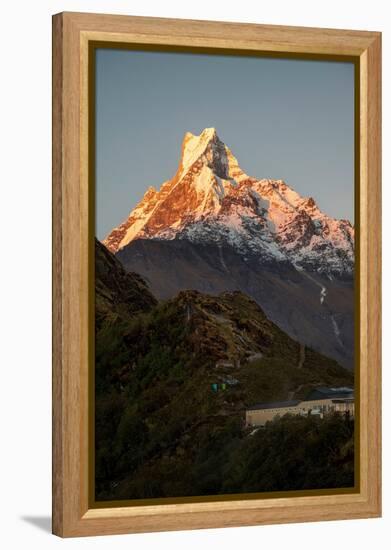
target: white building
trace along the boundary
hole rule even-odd
[[[344,387],[340,388],[330,388],[321,387],[313,389],[305,400],[294,400],[279,402],[262,403],[256,404],[246,409],[246,426],[263,426],[269,421],[277,417],[281,417],[287,414],[306,416],[311,415],[317,415],[322,418],[326,415],[334,412],[341,413],[346,413],[354,417],[355,402],[353,389]]]

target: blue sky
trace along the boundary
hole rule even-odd
[[[313,196],[324,211],[334,217],[354,220],[354,66],[350,63],[156,52],[98,49],[96,56],[96,234],[102,240],[112,228],[123,221],[150,185],[157,187],[174,175],[179,161],[181,143],[186,130],[198,134],[206,127],[215,127],[219,136],[232,151],[244,171],[258,178],[282,179],[302,195]]]

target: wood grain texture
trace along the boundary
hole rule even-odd
[[[52,230],[53,255],[52,264],[52,311],[53,327],[52,350],[52,438],[53,444],[52,467],[53,471],[52,486],[53,497],[52,502],[52,522],[53,532],[62,534],[63,471],[62,448],[63,434],[62,425],[62,281],[62,165],[62,30],[62,18],[58,17],[53,19],[53,32],[52,55],[53,65],[52,69],[53,81],[52,126],[53,151],[52,158],[52,215],[53,219]]]
[[[361,303],[365,303],[366,315],[362,317],[362,334],[365,334],[366,351],[365,358],[362,362],[360,376],[360,387],[365,391],[361,416],[364,425],[360,427],[366,442],[365,459],[362,463],[361,474],[367,485],[368,498],[378,509],[380,515],[381,503],[381,39],[379,36],[368,48],[362,56],[361,81],[362,108],[361,117],[362,142],[361,157],[361,189],[365,189],[365,204],[361,205],[361,223],[365,231],[365,240],[361,247],[361,267],[365,266],[365,294],[361,292]]]
[[[381,183],[380,162],[380,74],[381,68],[380,33],[369,32],[146,18],[89,14],[65,13],[53,17],[53,532],[60,536],[75,536],[201,528],[370,517],[379,516],[381,507],[380,438],[380,188]],[[109,508],[91,508],[88,499],[88,429],[89,407],[88,380],[88,327],[89,305],[88,297],[89,211],[88,136],[88,45],[91,40],[145,44],[201,47],[303,54],[344,55],[360,59],[360,245],[360,477],[360,491],[355,493],[229,501]]]
[[[360,55],[376,37],[378,33],[359,31],[266,25],[204,21],[110,15],[77,13],[65,12],[63,17],[69,20],[81,31],[90,33],[91,38],[95,39],[103,32],[105,40],[114,40],[119,41],[198,46],[205,46],[217,48],[249,49],[271,51],[312,53],[316,54],[323,53],[343,55]]]

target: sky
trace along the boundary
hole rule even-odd
[[[354,222],[354,67],[352,63],[269,58],[99,49],[96,53],[96,235],[101,240],[125,219],[151,185],[159,189],[161,184],[175,174],[179,161],[182,140],[187,130],[198,136],[205,127],[215,127],[220,138],[231,150],[246,173],[257,178],[282,179],[303,196],[313,196],[324,213],[337,218],[344,218]]]

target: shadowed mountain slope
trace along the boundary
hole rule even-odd
[[[257,303],[239,291],[223,292],[216,297],[196,291],[183,291],[171,299],[157,303],[142,278],[134,274],[127,275],[117,260],[97,244],[96,292],[99,321],[96,325],[96,493],[98,500],[203,494],[215,494],[241,490],[247,484],[250,490],[283,489],[285,485],[275,472],[268,476],[266,471],[255,481],[241,477],[236,469],[241,460],[255,461],[257,452],[247,439],[252,436],[244,429],[244,408],[256,402],[304,397],[315,386],[344,386],[353,384],[353,375],[336,362],[310,349],[301,346],[270,321]],[[351,470],[346,474],[335,475],[336,463],[351,462],[351,452],[346,459],[340,441],[349,442],[353,431],[336,420],[333,430],[336,435],[333,444],[335,460],[328,463],[324,477],[317,480],[316,475],[298,478],[299,489],[314,483],[318,488],[329,482],[345,485],[351,483]],[[323,428],[305,421],[294,429],[317,433]],[[279,454],[288,455],[282,439]]]

